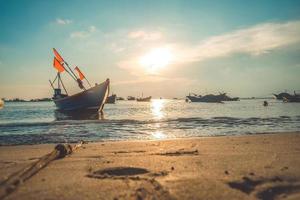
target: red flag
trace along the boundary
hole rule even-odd
[[[54,47],[53,50],[53,51],[57,60],[61,63],[65,61],[64,60],[60,55]]]
[[[86,79],[85,78],[85,76],[84,75],[76,65],[75,70],[78,72],[79,76],[80,80]]]
[[[58,58],[54,57],[53,65],[55,69],[56,68],[58,72],[63,72],[65,69],[63,65],[59,62],[60,61],[56,59]]]

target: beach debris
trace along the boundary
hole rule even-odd
[[[154,172],[149,174],[149,175],[155,177],[166,176],[170,173],[169,172],[164,170],[165,171]]]
[[[61,159],[69,155],[77,149],[82,146],[82,142],[79,143],[79,144],[72,146],[69,144],[60,144],[56,145],[54,149],[51,153],[47,154],[39,159],[39,160],[24,168],[19,171],[14,173],[9,176],[3,181],[0,184],[0,199],[4,198],[17,189],[18,187],[19,186],[30,178],[44,168],[53,161],[57,159]]]
[[[116,154],[120,154],[133,153],[143,153],[147,151],[141,150],[128,151],[124,151],[120,150],[122,151],[116,151],[112,153]]]
[[[229,172],[226,170],[223,172],[227,175],[229,175]]]
[[[266,106],[264,107],[268,106],[268,102],[266,101],[264,101],[263,104],[263,106]]]
[[[165,152],[161,153],[157,153],[156,155],[169,156],[174,156],[189,155],[198,155],[199,153],[197,149],[195,150],[187,150],[179,149],[181,150],[173,151]]]

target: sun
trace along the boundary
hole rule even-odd
[[[158,73],[159,70],[166,67],[168,65],[169,65],[172,60],[173,56],[171,52],[168,48],[157,48],[150,51],[150,52],[140,58],[140,64],[145,68],[148,73]]]

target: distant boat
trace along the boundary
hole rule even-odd
[[[290,95],[290,96],[283,97],[283,101],[286,102],[300,102],[300,96],[298,93],[297,95],[295,91],[294,90],[294,95]]]
[[[132,96],[128,96],[127,99],[128,101],[132,101],[137,99],[136,98]]]
[[[238,97],[232,98],[226,95],[226,93],[220,93],[219,95],[215,95],[211,94],[203,96],[194,94],[190,94],[186,97],[187,99],[187,101],[195,102],[199,102],[216,103],[220,103],[224,101],[238,101],[239,99]]]
[[[203,96],[199,95],[199,96],[194,95],[190,95],[186,96],[187,100],[191,101],[192,102],[198,102],[213,103],[220,103],[222,102],[220,98],[219,98],[214,95],[210,94],[208,95]]]
[[[123,97],[117,97],[116,100],[120,101],[125,100]]]
[[[107,97],[106,102],[106,103],[110,104],[114,104],[116,101],[117,95],[115,94],[112,95]]]
[[[273,94],[277,100],[283,100],[284,98],[288,98],[292,96],[292,95],[286,92],[284,92],[277,94]]]
[[[68,64],[60,55],[54,48],[53,50],[55,55],[53,64],[54,68],[58,71],[54,81],[49,80],[52,87],[54,91],[53,100],[58,110],[65,111],[70,111],[80,114],[80,112],[88,110],[95,112],[102,111],[107,97],[109,92],[109,87],[110,83],[109,79],[100,84],[96,84],[93,88],[78,67],[75,67],[75,69],[78,73],[78,77],[68,65]],[[61,73],[66,72],[74,79],[82,91],[73,95],[68,95],[67,91],[61,78]],[[81,80],[86,80],[90,87],[90,88],[86,89],[86,88]],[[55,81],[57,81],[57,87],[54,86]],[[65,93],[62,93],[62,88]]]
[[[143,98],[143,97],[135,99],[139,102],[150,102],[152,97],[151,96],[147,97]]]

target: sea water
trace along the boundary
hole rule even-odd
[[[263,106],[263,100],[243,100],[234,102],[216,103],[188,103],[183,100],[154,99],[150,102],[119,101],[115,104],[106,104],[104,108],[104,116],[70,116],[56,110],[53,102],[9,102],[5,103],[5,107],[0,110],[0,145],[26,144],[50,143],[88,141],[119,140],[156,140],[174,138],[209,136],[237,135],[293,131],[300,131],[300,103],[285,103],[275,100],[268,100],[269,106]]]

